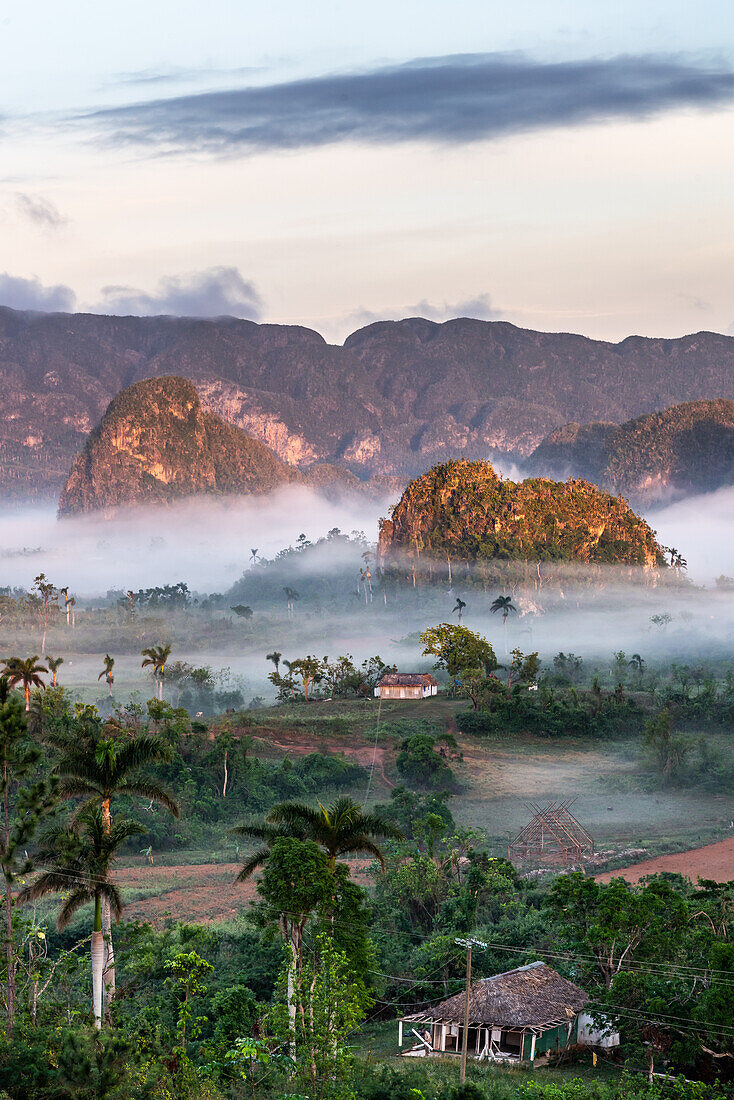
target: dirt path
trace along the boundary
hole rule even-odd
[[[636,883],[644,876],[662,872],[677,872],[689,878],[695,883],[698,877],[712,879],[719,882],[734,880],[734,836],[700,848],[653,858],[612,872],[608,872],[595,876],[598,882],[607,882],[614,877],[622,877],[632,883]]]

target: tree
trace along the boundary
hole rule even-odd
[[[33,901],[52,893],[61,893],[65,895],[57,920],[58,929],[63,930],[82,906],[92,902],[94,907],[91,954],[94,1024],[99,1029],[102,1024],[102,991],[105,948],[102,927],[102,902],[104,898],[116,921],[121,917],[123,906],[118,888],[109,878],[120,847],[131,837],[145,832],[141,826],[129,819],[120,819],[107,830],[101,807],[83,809],[72,827],[58,826],[48,831],[39,844],[38,862],[45,867],[34,881],[19,893],[20,902]]]
[[[466,606],[466,602],[459,597],[457,597],[455,606],[453,609],[452,614],[458,611],[458,622],[460,626],[462,624],[462,620],[463,610]]]
[[[178,953],[164,964],[164,968],[168,975],[166,984],[173,992],[178,1006],[177,1021],[178,1052],[184,1061],[188,1060],[187,1049],[187,1039],[196,1038],[201,1032],[201,1019],[194,1016],[191,1003],[195,997],[203,996],[208,991],[202,980],[214,968],[198,955],[195,950],[188,953]]]
[[[171,653],[172,648],[171,645],[159,645],[143,649],[141,652],[144,659],[141,663],[141,667],[152,667],[157,687],[157,696],[162,702],[163,696],[163,686],[166,663]]]
[[[491,605],[490,609],[492,613],[502,612],[504,635],[505,642],[504,643],[505,652],[507,653],[507,620],[510,613],[516,613],[517,609],[514,605],[510,596],[498,596]]]
[[[359,1025],[372,1002],[363,982],[356,974],[347,956],[327,933],[321,932],[315,936],[315,949],[311,959],[302,970],[296,991],[297,1004],[296,1025],[296,1079],[313,1100],[351,1100],[354,1094],[349,1085],[354,1059],[347,1040]]]
[[[424,646],[423,655],[432,655],[438,658],[433,668],[446,670],[454,680],[464,671],[482,669],[487,676],[498,667],[493,648],[485,638],[463,626],[443,623],[421,632],[420,639]]]
[[[102,671],[98,676],[98,682],[104,676],[108,686],[110,698],[112,695],[112,686],[114,682],[113,670],[115,661],[108,653],[104,659],[104,666]]]
[[[274,807],[267,816],[267,822],[293,830],[297,836],[312,840],[324,850],[333,869],[338,857],[362,852],[371,855],[384,867],[384,856],[376,841],[383,838],[402,839],[402,834],[396,825],[377,813],[365,813],[361,807],[347,796],[340,796],[328,808],[318,802],[318,809],[299,802],[283,802]]]
[[[537,651],[526,655],[518,648],[514,648],[511,655],[512,659],[508,669],[508,688],[510,688],[513,680],[528,684],[534,683],[537,677],[541,662]]]
[[[42,674],[47,674],[48,670],[45,666],[38,664],[39,656],[35,655],[25,659],[14,657],[6,659],[3,674],[8,676],[11,688],[22,683],[25,697],[25,711],[30,712],[30,695],[32,687],[43,688]]]
[[[32,868],[26,852],[40,819],[49,812],[55,801],[55,782],[37,781],[23,788],[19,787],[20,781],[36,771],[40,754],[28,737],[24,711],[16,696],[11,694],[7,677],[1,677],[0,682],[0,752],[2,771],[0,778],[0,791],[3,809],[1,861],[5,884],[5,918],[6,1002],[8,1033],[13,1031],[15,1012],[15,975],[16,963],[13,945],[13,883],[19,875],[26,874]]]
[[[170,748],[162,738],[148,734],[127,735],[123,741],[104,735],[99,719],[85,723],[82,728],[72,729],[71,734],[55,738],[52,742],[62,753],[56,769],[60,779],[60,787],[63,797],[83,799],[81,814],[92,808],[100,808],[105,831],[112,832],[112,798],[135,795],[141,795],[166,807],[177,818],[179,814],[178,804],[168,792],[145,773],[145,769],[170,757]],[[104,909],[105,961],[105,978],[109,1000],[114,996],[115,974],[110,912],[105,904]]]
[[[631,966],[638,954],[646,952],[661,958],[675,949],[677,935],[687,922],[687,904],[664,879],[656,878],[634,888],[619,877],[606,884],[601,884],[577,871],[556,879],[546,899],[546,908],[556,916],[558,941],[568,943],[574,951],[595,961],[592,970],[609,991],[622,970]]]
[[[645,743],[653,749],[657,757],[658,765],[664,780],[668,781],[676,775],[690,750],[691,746],[689,741],[673,732],[672,719],[669,709],[665,708],[648,720],[644,728],[644,735]]]
[[[55,689],[57,685],[57,673],[60,665],[64,663],[64,657],[58,657],[55,658],[47,655],[45,661],[52,676],[52,685]]]
[[[646,663],[639,653],[634,653],[628,662],[628,665],[634,669],[637,674],[638,682],[642,681],[643,676]]]
[[[286,596],[288,616],[290,620],[294,618],[295,601],[299,599],[300,597],[298,592],[289,586],[284,586],[283,590]]]
[[[48,616],[51,605],[56,602],[58,595],[56,587],[47,580],[44,573],[40,573],[34,580],[33,589],[38,592],[42,602],[43,614],[42,655],[45,655],[46,638],[48,626]]]
[[[313,655],[308,655],[288,663],[289,674],[300,678],[302,682],[305,702],[309,700],[309,693],[312,685],[321,681],[324,676],[324,665],[322,661]],[[329,660],[325,657],[324,661]]]
[[[230,608],[238,617],[247,620],[251,619],[253,615],[253,611],[250,606],[238,604]]]
[[[282,653],[276,650],[273,651],[273,652],[266,654],[266,660],[271,661],[274,665],[276,674],[279,673],[279,669],[280,661],[282,657]]]

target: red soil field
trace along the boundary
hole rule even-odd
[[[676,872],[685,876],[695,883],[699,877],[722,882],[734,880],[734,836],[724,840],[699,848],[649,859],[627,867],[593,876],[600,882],[606,882],[615,877],[622,877],[631,883],[636,883],[644,876],[662,872]]]

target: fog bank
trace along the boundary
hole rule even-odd
[[[363,530],[370,541],[376,537],[378,517],[385,514],[389,501],[375,502],[349,497],[335,503],[305,487],[289,487],[264,497],[193,498],[173,506],[120,510],[110,519],[96,514],[57,520],[55,510],[45,505],[7,514],[0,521],[0,586],[30,586],[37,573],[44,572],[56,585],[69,585],[78,596],[95,596],[114,588],[136,589],[183,581],[194,591],[220,591],[232,585],[246,567],[254,549],[267,558],[296,541],[301,532],[314,541],[336,526],[346,533]]]

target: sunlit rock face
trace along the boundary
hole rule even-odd
[[[194,385],[183,378],[166,377],[138,382],[121,392],[111,403],[98,427],[91,433],[81,454],[76,458],[59,501],[59,515],[109,509],[139,503],[166,503],[186,496],[261,493],[302,479],[298,471],[282,462],[269,448],[204,408]]]
[[[488,462],[460,460],[439,465],[409,483],[390,518],[382,521],[379,543],[379,558],[385,564],[423,557],[457,561],[518,560],[572,561],[652,567],[664,564],[664,555],[649,526],[621,500],[580,479],[562,483],[540,478],[530,479],[517,483],[500,477]]]

